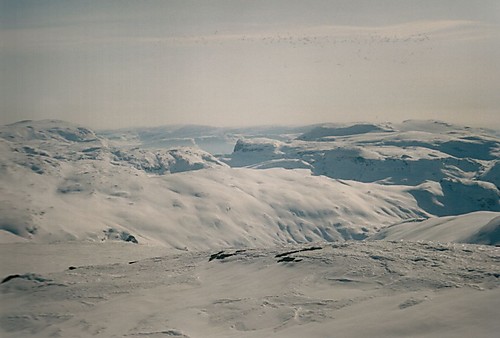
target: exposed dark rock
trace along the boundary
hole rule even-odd
[[[211,261],[215,259],[219,259],[219,255],[223,254],[225,252],[223,251],[218,251],[220,252],[211,255],[209,259],[209,261]]]
[[[17,278],[26,280],[30,281],[41,282],[46,282],[51,281],[39,275],[31,273],[27,273],[22,275],[16,274],[10,275],[4,278],[0,283],[1,284],[5,283],[13,279]]]
[[[125,231],[121,231],[117,229],[113,228],[108,228],[107,230],[103,230],[105,237],[103,240],[121,240],[126,242],[130,242],[136,244],[138,244],[138,240],[132,235],[129,232]]]
[[[303,260],[295,257],[293,257],[286,256],[282,258],[277,261],[277,263],[284,262],[299,262]]]
[[[209,262],[215,259],[221,260],[226,258],[240,254],[246,251],[247,250],[238,250],[232,253],[227,253],[224,251],[220,251],[217,253],[211,255],[209,259]]]
[[[128,237],[126,237],[125,241],[127,242],[131,242],[135,244],[138,244],[138,242],[136,238],[132,235],[128,235]]]
[[[298,250],[295,250],[287,252],[282,253],[275,255],[275,259],[276,258],[287,256],[295,253],[309,251],[320,250],[323,248],[321,247],[309,247],[311,248],[306,248]]]
[[[19,278],[22,276],[18,274],[13,274],[15,275],[10,275],[6,277],[2,280],[0,284],[6,283],[7,282],[15,278]]]

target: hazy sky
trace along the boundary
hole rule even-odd
[[[140,1],[0,0],[0,125],[24,119],[56,118],[75,122],[95,128],[106,128],[184,123],[228,126],[360,121],[399,121],[405,119],[438,119],[467,124],[500,127],[500,1],[466,0],[302,0],[258,0]]]

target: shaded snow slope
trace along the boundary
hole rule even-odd
[[[451,178],[477,180],[484,180],[498,186],[498,173],[496,169],[500,152],[500,142],[497,136],[483,130],[449,125],[431,121],[426,123],[415,123],[407,122],[400,125],[385,125],[381,126],[369,125],[367,132],[362,133],[368,126],[363,124],[343,128],[333,127],[320,127],[304,134],[295,141],[279,142],[263,139],[240,139],[235,146],[233,154],[225,159],[228,164],[239,167],[248,165],[257,166],[263,162],[280,159],[295,159],[309,163],[313,168],[314,174],[325,175],[332,178],[349,179],[366,182],[382,181],[395,184],[417,185],[428,180],[438,181],[444,178]],[[336,137],[320,136],[324,134],[338,134],[338,130],[353,130],[357,132],[346,132]],[[318,137],[311,136],[320,133]]]
[[[491,165],[481,174],[480,179],[484,181],[490,182],[496,185],[497,188],[500,189],[500,160],[495,160],[497,161],[492,161]]]
[[[37,121],[26,120],[0,127],[0,138],[14,142],[28,142],[36,140],[42,141],[57,141],[65,143],[80,142],[93,142],[98,140],[98,138],[94,132],[84,127],[75,125],[74,124],[58,120],[43,120]]]
[[[449,242],[494,245],[500,245],[500,212],[476,212],[464,215],[434,218],[418,222],[411,221],[393,225],[384,229],[369,239],[378,240],[382,239],[391,241],[398,240],[421,241]]]
[[[131,145],[142,148],[166,148],[184,146],[193,146],[198,147],[213,154],[228,154],[232,152],[237,141],[240,137],[253,138],[264,137],[279,140],[290,140],[307,131],[315,126],[293,127],[267,126],[239,128],[221,128],[193,125],[175,125],[169,126],[134,128],[115,130],[107,130],[98,132],[99,135],[111,140],[116,143],[123,145]]]
[[[222,160],[234,167],[248,167],[256,169],[279,167],[288,169],[309,168],[314,175],[323,175],[334,179],[353,180],[366,183],[375,182],[388,185],[406,185],[425,211],[438,216],[454,215],[483,210],[500,211],[499,170],[500,141],[494,132],[484,130],[457,126],[435,121],[406,121],[401,124],[370,125],[364,124],[345,126],[326,125],[317,127],[304,134],[296,140],[278,141],[271,139],[239,139],[233,153]]]
[[[223,167],[227,166],[219,161],[210,154],[195,148],[188,148],[184,147],[175,149],[159,150],[154,151],[135,148],[127,149],[116,149],[111,151],[111,164],[115,165],[132,166],[137,169],[142,170],[148,173],[154,173],[158,174],[173,173],[196,170],[218,167]]]
[[[69,262],[74,257],[74,263],[59,271],[34,273],[21,269],[13,275],[3,277],[4,283],[0,284],[0,336],[5,337],[171,337],[330,337],[495,337],[499,331],[498,310],[500,305],[499,250],[493,247],[459,244],[443,244],[375,241],[293,246],[263,249],[187,252],[145,258],[123,251],[129,262],[106,260],[101,251],[83,252],[77,243],[65,250],[61,248],[50,260]],[[86,255],[91,263],[77,265],[82,260],[74,255]],[[21,267],[26,256],[11,254],[12,259],[18,259]],[[5,247],[0,246],[0,263],[5,259]]]
[[[414,196],[421,208],[434,215],[439,216],[446,216],[463,214],[478,211],[500,211],[500,194],[498,189],[493,183],[479,181],[454,179],[444,179],[439,182],[428,181],[416,187],[408,187],[408,191]]]
[[[59,121],[26,122],[3,127],[0,131],[3,161],[0,174],[2,184],[0,232],[3,241],[13,241],[13,235],[23,239],[46,242],[77,240],[108,241],[127,241],[143,243],[156,243],[180,249],[189,248],[209,248],[225,246],[251,247],[284,243],[296,243],[326,240],[362,239],[372,234],[380,228],[405,219],[429,217],[405,187],[332,180],[326,177],[314,176],[307,170],[288,171],[280,168],[267,170],[231,169],[208,153],[194,148],[147,150],[114,145],[90,131],[84,135],[94,135],[87,139],[72,137],[59,140],[60,130],[65,130],[65,135],[78,135],[83,128]]]
[[[382,132],[370,128],[369,132],[320,141],[300,141],[281,133],[300,129],[266,129],[275,139],[256,137],[260,129],[251,131],[250,136],[239,140],[232,155],[223,161],[200,149],[191,147],[147,149],[134,146],[128,141],[108,139],[86,128],[59,121],[25,121],[0,128],[0,211],[0,240],[6,242],[29,240],[48,242],[75,240],[110,241],[127,241],[143,243],[159,243],[173,248],[255,247],[286,243],[298,243],[326,240],[364,239],[384,227],[404,220],[462,214],[481,210],[500,211],[498,187],[492,182],[497,175],[497,160],[483,160],[472,158],[460,158],[423,146],[452,139],[491,144],[497,142],[493,135],[477,130],[462,129],[431,123],[437,132],[410,131],[384,126]],[[192,136],[198,132],[214,133],[217,128],[188,127],[172,131],[173,136],[180,137],[186,133]],[[396,140],[420,142],[420,146],[410,147],[384,144]],[[493,146],[485,146],[484,154],[493,152]],[[159,131],[153,131],[151,139],[160,137]]]
[[[337,136],[347,136],[370,133],[388,132],[393,130],[389,127],[384,127],[372,124],[364,124],[362,123],[358,124],[343,126],[334,125],[330,124],[318,126],[307,132],[298,137],[299,140],[310,141],[316,141],[321,140],[325,138]]]
[[[60,174],[66,165],[75,165],[81,161],[89,160],[109,164],[136,168],[148,172],[153,172],[162,174],[166,172],[177,172],[202,169],[217,166],[226,166],[211,155],[197,148],[186,147],[174,149],[166,149],[148,150],[126,147],[117,147],[113,145],[106,139],[99,137],[91,130],[62,121],[45,120],[43,121],[25,121],[0,127],[0,154],[6,166],[12,163],[30,169],[34,172],[40,174],[47,172],[51,174]]]
[[[95,133],[89,129],[59,121],[24,121],[0,128],[0,290],[0,337],[170,337],[343,337],[494,337],[499,331],[500,282],[499,245],[498,134],[436,122],[407,121],[399,125],[326,126],[327,134],[314,137],[326,130],[312,128],[260,128],[230,132],[196,126],[174,127],[164,136],[165,128]],[[217,157],[200,149],[200,139],[222,142],[214,148],[236,142],[232,156]],[[172,148],[172,141],[193,146]],[[309,142],[296,138],[309,132]]]
[[[427,217],[426,213],[420,209],[412,195],[401,187],[332,180],[325,177],[312,176],[308,170],[289,171],[282,169],[261,170],[218,168],[164,175],[152,175],[130,167],[111,165],[101,161],[81,160],[75,167],[66,162],[59,175],[37,174],[26,168],[8,168],[2,175],[4,193],[1,202],[4,217],[3,230],[23,237],[41,241],[53,241],[77,239],[109,240],[109,229],[132,235],[140,242],[158,243],[177,248],[207,248],[225,246],[255,246],[323,240],[363,239],[379,228],[405,219]],[[125,234],[117,237],[125,239]]]

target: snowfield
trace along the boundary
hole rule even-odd
[[[218,158],[196,147],[164,148],[143,148],[128,141],[130,132],[106,133],[107,139],[86,128],[59,121],[24,121],[0,128],[2,197],[1,202],[0,240],[4,242],[20,241],[53,242],[72,240],[106,241],[111,240],[129,240],[182,249],[202,249],[226,247],[259,247],[279,244],[364,239],[373,235],[382,228],[402,221],[426,219],[433,216],[447,216],[479,211],[500,212],[496,155],[500,146],[495,136],[484,131],[455,128],[442,123],[429,122],[431,132],[423,132],[419,123],[408,121],[402,127],[362,125],[343,127],[326,126],[314,127],[299,137],[283,134],[273,139],[263,137],[253,130],[250,138],[243,137],[235,142],[233,153]],[[196,131],[214,133],[214,128],[186,127],[169,133],[177,139],[184,133],[192,136]],[[454,141],[453,153],[466,152],[472,145],[485,149],[466,154],[473,157],[458,157],[445,152]],[[150,142],[159,138],[157,129],[148,132],[144,130],[137,133]],[[387,145],[403,141],[405,146]],[[419,146],[407,146],[411,141]]]
[[[128,254],[130,261],[110,264],[77,265],[78,256],[73,264],[57,272],[32,274],[20,273],[0,285],[1,308],[0,317],[2,336],[9,337],[144,337],[331,337],[495,337],[500,327],[497,310],[500,305],[499,268],[500,253],[496,247],[466,245],[375,241],[371,242],[350,242],[253,249],[187,252],[137,259]],[[1,247],[3,260],[5,250],[16,250],[17,243]],[[104,262],[104,258],[94,253],[95,262]],[[23,262],[23,254],[10,256]],[[63,254],[72,254],[69,248]]]
[[[378,240],[382,239],[389,240],[431,241],[442,242],[469,243],[500,246],[500,217],[499,213],[493,212],[476,212],[463,215],[434,218],[416,223],[412,221],[393,225],[382,230],[369,239]]]
[[[458,126],[435,121],[406,121],[400,124],[332,124],[298,127],[219,128],[198,126],[179,126],[99,131],[61,121],[23,121],[0,127],[0,266],[1,336],[120,337],[138,336],[159,337],[305,337],[404,337],[493,337],[499,330],[500,223],[499,132]]]

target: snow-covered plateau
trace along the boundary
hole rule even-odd
[[[500,191],[500,140],[498,131],[458,126],[436,121],[407,121],[397,124],[330,124],[296,127],[219,128],[199,126],[176,126],[97,131],[62,121],[21,121],[0,127],[0,270],[3,276],[0,286],[0,336],[5,337],[137,337],[279,337],[495,337],[500,330]]]

